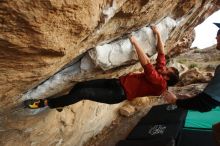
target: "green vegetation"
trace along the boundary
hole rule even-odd
[[[191,69],[197,67],[198,67],[198,65],[194,63],[193,63],[189,65],[189,69]]]
[[[177,61],[180,62],[178,63],[185,64],[187,61],[187,59],[182,59]]]

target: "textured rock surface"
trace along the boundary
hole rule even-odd
[[[122,106],[119,111],[121,112],[119,113],[123,116],[128,117],[132,115],[134,115],[135,111],[135,108],[132,106],[128,104],[123,106]]]
[[[28,111],[24,110],[14,111],[13,108],[18,105],[24,100],[30,98],[42,98],[52,96],[56,96],[67,93],[69,88],[77,81],[99,78],[117,77],[130,71],[139,70],[140,65],[136,64],[132,66],[118,67],[111,70],[104,71],[93,67],[95,66],[87,54],[87,58],[83,57],[87,51],[95,47],[109,43],[116,39],[118,40],[126,34],[137,30],[152,23],[158,23],[166,17],[169,17],[178,22],[176,27],[172,30],[166,45],[168,51],[177,46],[183,41],[185,47],[189,46],[192,39],[183,39],[186,38],[191,38],[193,28],[208,16],[218,9],[217,0],[191,0],[187,1],[169,0],[160,1],[152,0],[100,0],[96,1],[88,0],[67,0],[63,1],[55,0],[44,0],[28,1],[18,0],[14,1],[0,0],[0,105],[1,109],[0,124],[0,145],[15,145],[75,145],[80,146],[91,137],[98,133],[105,126],[109,125],[113,119],[117,117],[117,110],[121,104],[111,106],[87,101],[78,103],[67,108],[61,113],[51,110],[44,110],[39,114],[35,111]]]
[[[189,69],[189,70],[182,74],[180,79],[181,81],[177,84],[180,86],[185,86],[191,84],[200,82],[201,83],[206,83],[210,80],[212,76],[209,76],[209,73],[208,73],[205,75],[198,70],[198,68],[192,68],[194,69]]]
[[[144,0],[134,1],[130,0],[126,1],[119,1],[101,0],[96,2],[90,1],[72,1],[68,0],[64,2],[47,0],[45,1],[1,1],[1,20],[1,37],[1,75],[0,77],[2,85],[0,89],[2,105],[9,105],[16,99],[15,97],[31,88],[35,87],[41,82],[55,73],[74,58],[103,42],[108,42],[127,33],[152,23],[158,22],[163,18],[167,16],[175,16],[176,20],[180,20],[179,24],[172,35],[171,40],[167,45],[172,47],[176,41],[181,39],[187,30],[191,32],[195,25],[213,12],[217,8],[215,0],[209,1],[202,1],[190,0],[190,2],[184,3],[176,1],[167,0],[162,2],[156,1],[142,1]]]
[[[129,117],[120,116],[115,120],[112,122],[110,126],[104,128],[99,134],[94,137],[93,137],[84,145],[87,146],[115,146],[118,142],[119,141],[125,139],[131,131],[137,124],[142,117],[147,114],[151,107],[155,105],[162,104],[165,102],[159,98],[151,97],[144,97],[144,101],[140,99],[141,100],[136,100],[136,102],[133,102],[132,105],[133,106],[136,108],[138,107],[139,108],[134,115],[133,115]],[[145,100],[146,100],[149,102],[146,104]]]

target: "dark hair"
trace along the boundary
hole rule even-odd
[[[179,72],[176,68],[172,67],[169,67],[174,71],[168,74],[169,80],[167,80],[167,86],[174,86],[179,80]]]

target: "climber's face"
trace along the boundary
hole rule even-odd
[[[220,50],[220,35],[219,33],[216,37],[217,42],[216,49],[219,50]]]

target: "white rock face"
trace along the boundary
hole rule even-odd
[[[81,59],[80,66],[81,72],[90,72],[94,70],[95,69],[95,65],[92,60],[90,56],[89,56],[87,52],[86,55]]]
[[[133,60],[137,60],[135,53],[135,51],[128,38],[124,38],[126,39],[122,39],[109,43],[110,44],[105,44],[98,46],[93,49],[89,51],[89,54],[96,66],[98,66],[104,70],[108,70],[115,67],[125,64],[132,61]],[[137,39],[139,43],[146,53],[151,56],[157,51],[155,49],[156,45],[156,41],[154,36],[150,27],[145,27],[131,34],[137,38]],[[171,17],[167,17],[164,19],[159,23],[157,25],[158,28],[161,33],[161,36],[164,43],[168,38],[169,34],[176,25],[176,21],[170,18]],[[119,57],[116,56],[121,56]]]
[[[55,94],[60,92],[61,91],[65,88],[73,84],[70,83],[74,75],[79,74],[80,72],[80,62],[77,62],[71,66],[59,72],[47,80],[36,88],[33,89],[28,91],[27,93],[22,96],[21,100],[33,99],[49,97]]]

